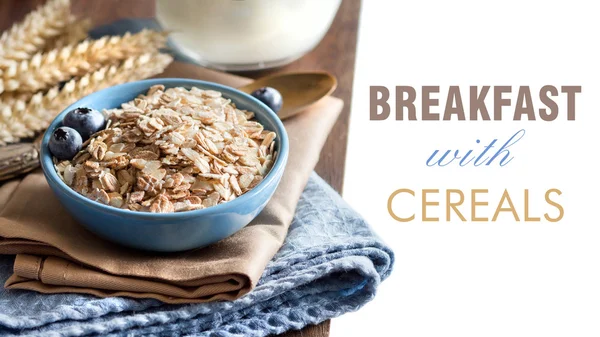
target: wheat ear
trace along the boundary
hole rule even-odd
[[[115,85],[147,78],[161,73],[173,60],[170,55],[158,53],[147,53],[140,56],[131,57],[117,65],[106,66],[90,74],[87,74],[80,78],[71,80],[61,88],[57,86],[44,93],[38,93],[32,96],[27,103],[12,96],[10,100],[0,102],[0,144],[15,142],[24,137],[32,137],[37,132],[46,129],[55,116],[68,106],[83,97],[96,91]]]
[[[0,92],[25,91],[33,92],[46,89],[77,76],[82,76],[98,69],[105,65],[114,64],[129,57],[137,56],[147,52],[153,52],[164,46],[166,42],[166,33],[144,30],[134,35],[128,33],[123,36],[108,36],[95,40],[87,40],[75,45],[53,50],[47,53],[38,53],[29,60],[14,64],[3,72],[0,82]]]
[[[70,16],[70,0],[49,0],[48,2],[26,16],[23,21],[14,25],[0,36],[0,64],[1,68],[9,66],[12,62],[26,60],[36,53],[42,50],[50,40],[64,33],[68,27]]]
[[[92,21],[89,19],[77,19],[74,17],[72,17],[67,30],[63,34],[58,36],[49,42],[43,51],[48,52],[54,49],[63,48],[67,46],[76,44],[81,42],[88,37],[88,32],[92,26]]]

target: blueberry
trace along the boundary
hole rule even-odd
[[[106,122],[103,114],[97,110],[81,107],[73,110],[67,113],[63,120],[63,125],[75,129],[81,136],[84,141],[88,139],[90,136],[104,128]]]
[[[259,100],[272,109],[276,113],[281,109],[283,102],[282,95],[275,89],[271,87],[263,87],[258,89],[251,93],[251,95]]]
[[[50,151],[57,159],[62,160],[70,160],[81,150],[82,146],[82,139],[79,133],[75,130],[69,127],[62,126],[56,129],[53,133],[49,141],[48,146]]]

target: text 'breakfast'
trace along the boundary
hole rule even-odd
[[[383,86],[370,86],[370,120],[386,120],[391,116],[392,106],[395,106],[395,120],[401,120],[448,121],[452,120],[465,121],[489,120],[500,121],[507,118],[517,121],[524,120],[533,121],[538,118],[544,121],[553,121],[566,112],[566,120],[575,120],[576,93],[581,93],[581,86],[564,86],[558,87],[550,85],[546,85],[532,93],[530,86],[520,86],[516,88],[509,86],[469,86],[468,94],[461,92],[460,86],[449,86],[446,96],[440,93],[440,86],[422,86],[419,92],[413,86],[395,86],[395,101],[390,102],[390,88]],[[567,100],[562,108],[559,103],[562,95]],[[539,98],[538,107],[534,103],[533,94]],[[509,96],[513,92],[517,93],[516,100],[512,100]],[[437,107],[444,109],[439,113]],[[416,109],[420,105],[420,114]]]

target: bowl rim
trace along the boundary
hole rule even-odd
[[[82,98],[67,107],[53,119],[43,136],[40,148],[40,161],[43,172],[50,184],[54,184],[67,196],[75,201],[86,205],[102,212],[108,212],[130,218],[153,220],[164,220],[181,219],[231,212],[241,206],[248,200],[259,194],[283,174],[288,159],[289,145],[288,135],[282,122],[272,109],[252,96],[232,87],[208,81],[183,78],[157,78],[130,82],[106,88],[93,93]],[[75,108],[116,92],[128,91],[141,86],[146,86],[146,90],[152,86],[161,84],[167,86],[167,88],[181,86],[188,87],[197,86],[205,90],[214,90],[219,91],[236,104],[236,95],[249,100],[256,113],[264,113],[274,124],[279,141],[279,152],[271,169],[260,183],[252,189],[233,200],[213,206],[197,210],[167,213],[138,212],[106,205],[87,198],[69,187],[59,176],[54,166],[53,157],[48,148],[48,144],[52,131],[60,125],[67,112]]]

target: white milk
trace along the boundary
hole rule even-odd
[[[302,56],[316,46],[326,33],[334,18],[341,1],[342,0],[177,0],[156,0],[156,16],[163,28],[173,31],[172,40],[184,54],[204,65],[227,70],[251,70],[279,66],[290,62]]]

